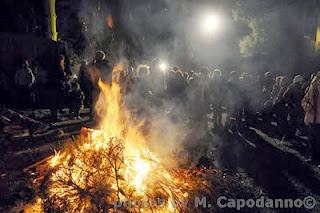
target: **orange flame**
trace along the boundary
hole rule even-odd
[[[120,78],[121,71],[122,72],[124,71],[124,67],[122,63],[118,63],[120,64],[117,64],[113,67],[112,72],[112,81],[114,82],[118,82],[119,84]]]
[[[132,207],[128,212],[178,212],[171,204],[171,200],[183,202],[188,196],[188,193],[196,187],[195,181],[187,174],[182,174],[171,168],[166,168],[163,163],[164,159],[160,159],[157,155],[149,150],[146,137],[141,130],[141,125],[134,122],[129,111],[124,104],[122,98],[120,85],[115,81],[110,84],[106,84],[99,79],[98,85],[100,89],[100,93],[96,105],[96,110],[101,120],[98,130],[82,128],[78,142],[66,144],[63,151],[57,153],[50,159],[49,166],[51,171],[50,178],[47,187],[47,193],[53,208],[59,210],[64,209],[68,212],[90,212],[95,211],[102,206],[109,206],[120,200],[139,200],[143,198],[154,199],[160,198],[165,200],[164,204],[151,209],[147,207]],[[118,64],[113,68],[113,72],[118,74],[122,69],[122,65]],[[36,200],[38,207],[41,200]]]
[[[114,72],[112,73],[115,73],[123,71],[123,66],[120,62],[119,64],[117,64],[113,67],[112,71]]]
[[[22,212],[27,213],[44,213],[43,207],[42,204],[42,199],[40,197],[36,197],[32,202],[33,203],[29,203],[24,206],[24,211]]]
[[[113,19],[112,15],[108,15],[106,19],[106,23],[109,28],[112,29],[114,25],[113,23]]]

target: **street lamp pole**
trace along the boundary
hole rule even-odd
[[[56,4],[56,0],[49,0],[50,16],[50,27],[51,35],[51,39],[56,42],[58,39],[58,35],[56,21],[57,19],[55,6]]]

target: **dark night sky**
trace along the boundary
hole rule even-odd
[[[85,5],[97,6],[101,2],[107,12],[113,15],[116,28],[118,35],[145,53],[156,55],[171,51],[173,55],[190,54],[187,59],[196,55],[200,57],[203,63],[211,62],[214,57],[217,63],[226,63],[225,58],[232,58],[239,54],[238,42],[240,37],[250,33],[250,29],[238,23],[233,23],[233,10],[240,6],[244,16],[250,16],[264,19],[265,28],[269,30],[270,41],[269,46],[273,52],[272,45],[284,48],[288,46],[297,46],[297,40],[307,36],[313,39],[315,27],[316,14],[319,10],[319,0],[284,0],[280,1],[272,0],[265,1],[255,0],[240,1],[236,0],[217,0],[213,1],[205,0],[181,0],[177,1],[161,0],[82,0],[57,0],[58,30],[60,36],[72,44],[75,49],[85,49],[86,45],[84,40],[93,37],[97,39],[106,36],[96,31],[100,26],[93,26],[101,20],[91,19],[91,30],[87,33],[83,32],[80,17],[87,14],[91,15],[96,13]],[[0,32],[28,33],[32,32],[42,37],[48,37],[48,10],[46,4],[49,0],[2,0],[0,10]],[[222,11],[225,21],[225,31],[216,38],[217,42],[212,42],[210,46],[199,41],[203,38],[197,37],[198,32],[196,20],[204,10],[211,7]],[[290,52],[296,52],[295,48],[289,49],[287,55],[293,59],[298,56],[291,57]],[[269,64],[271,59],[266,56],[265,58]],[[173,56],[167,53],[168,58]]]

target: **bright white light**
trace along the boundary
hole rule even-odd
[[[220,24],[220,18],[216,15],[209,15],[205,17],[203,21],[203,29],[205,33],[212,33],[214,32],[219,28]]]
[[[159,65],[160,70],[163,72],[165,72],[167,70],[168,66],[165,62],[161,62]]]

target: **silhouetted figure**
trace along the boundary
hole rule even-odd
[[[29,68],[29,64],[28,60],[24,60],[20,68],[16,71],[15,76],[15,86],[18,94],[17,99],[17,105],[22,108],[26,107],[30,107],[31,104],[30,93],[32,85],[35,83],[35,78],[33,73],[30,67]]]
[[[92,104],[92,95],[93,85],[91,80],[90,79],[89,71],[88,66],[86,61],[82,61],[81,64],[79,72],[79,82],[81,89],[83,92],[85,96],[84,105],[86,107],[90,107]]]
[[[107,83],[112,83],[112,67],[110,63],[106,57],[106,54],[102,51],[97,51],[94,59],[90,65],[90,72],[92,79],[93,81],[94,79],[94,83],[98,81],[100,78],[106,82]]]
[[[269,100],[273,89],[274,89],[274,85],[275,83],[273,75],[269,72],[266,72],[262,81],[262,95],[263,100],[262,100],[264,104],[267,100]]]
[[[284,100],[287,105],[288,113],[288,118],[289,118],[288,122],[289,126],[287,130],[287,138],[291,138],[295,136],[298,129],[301,133],[303,126],[303,110],[301,106],[301,100],[303,99],[304,95],[304,77],[300,75],[298,75],[294,77],[293,82],[288,88],[284,94],[283,96]]]
[[[69,101],[70,110],[71,116],[75,119],[81,119],[79,112],[80,112],[81,106],[82,108],[84,98],[85,98],[83,93],[80,87],[80,85],[76,82],[72,82],[71,89],[68,95]]]
[[[168,72],[167,81],[167,91],[169,98],[169,99],[173,99],[178,102],[182,102],[185,97],[185,90],[187,86],[187,84],[186,80],[183,75],[182,71],[177,67],[174,67],[173,70]]]
[[[224,97],[225,91],[224,93],[225,82],[223,82],[222,75],[220,70],[216,69],[209,75],[209,85],[207,93],[210,105],[211,104],[212,104],[214,128],[218,128],[222,127],[222,107],[224,99]]]
[[[91,91],[92,101],[93,102],[90,107],[90,111],[91,117],[94,117],[94,103],[96,100],[99,93],[99,88],[98,83],[100,79],[104,81],[106,83],[111,84],[112,82],[112,67],[109,61],[107,60],[106,55],[103,51],[97,51],[93,60],[90,64],[89,67],[89,75],[93,86]]]
[[[305,124],[309,127],[310,149],[312,154],[312,159],[315,163],[320,164],[320,73],[319,71],[310,84],[307,92],[302,101],[302,106],[304,110],[305,114],[304,120]]]
[[[49,91],[50,97],[48,100],[50,108],[51,113],[51,117],[54,121],[58,121],[58,109],[62,108],[64,100],[63,99],[63,94],[64,96],[63,89],[63,85],[67,78],[66,76],[67,76],[64,71],[64,58],[61,54],[58,58],[54,68],[53,68],[51,72],[48,72],[48,79],[47,88]]]
[[[272,102],[273,100],[272,113],[269,115],[271,116],[274,114],[276,117],[278,135],[282,137],[284,134],[285,136],[285,131],[283,131],[288,129],[288,111],[284,97],[284,94],[288,88],[289,84],[289,80],[286,76],[281,76],[279,79],[279,88],[277,89],[277,93],[271,96],[273,96]]]
[[[241,118],[240,115],[241,107],[239,103],[241,103],[241,91],[239,83],[239,75],[236,71],[232,71],[230,74],[229,79],[227,80],[225,89],[226,89],[224,94],[225,98],[225,104],[227,108],[228,122],[230,128],[233,129],[237,129],[238,127],[239,122]]]
[[[2,72],[0,72],[0,106],[5,106],[9,104],[10,104],[11,91],[10,87],[9,78]]]

